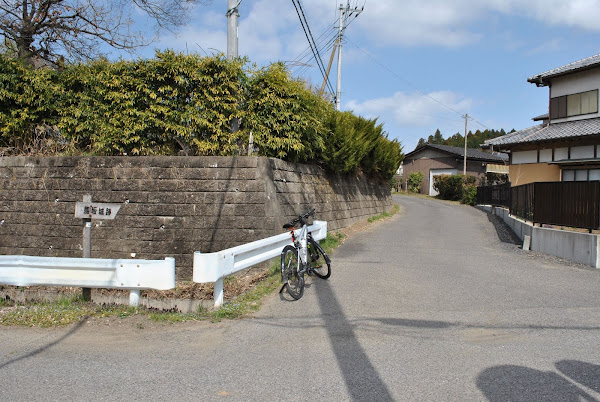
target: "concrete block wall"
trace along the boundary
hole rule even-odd
[[[82,220],[74,217],[75,203],[82,200],[85,194],[90,194],[94,202],[117,203],[122,206],[115,220],[92,221],[92,258],[130,258],[161,259],[167,256],[176,257],[177,280],[191,280],[194,251],[213,252],[280,233],[282,223],[312,207],[316,208],[318,219],[329,221],[329,230],[341,229],[355,222],[388,209],[392,206],[391,196],[385,185],[373,182],[363,177],[342,178],[330,177],[318,167],[287,163],[280,160],[254,157],[1,157],[0,162],[0,254],[75,257],[82,257]]]

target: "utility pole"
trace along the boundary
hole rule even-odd
[[[339,25],[337,43],[338,53],[337,78],[337,82],[335,102],[335,106],[336,110],[340,111],[341,95],[341,77],[342,55],[342,45],[343,33],[345,29],[343,24],[344,20],[344,17],[349,17],[353,14],[359,15],[363,11],[364,7],[360,9],[356,7],[354,8],[350,8],[350,1],[348,0],[346,6],[340,3],[339,12]]]
[[[467,164],[467,130],[468,114],[466,114],[463,116],[465,119],[465,136],[464,155],[464,160],[463,175],[466,176]]]
[[[239,16],[238,7],[242,0],[227,0],[227,4],[228,6],[226,15],[227,19],[227,57],[229,61],[236,59],[238,56],[238,20]],[[233,133],[239,131],[240,120],[237,118],[233,118],[231,122],[231,132]]]
[[[238,7],[242,0],[227,0],[227,4],[228,6],[226,15],[228,23],[227,26],[227,58],[230,60],[234,59],[238,57],[238,17],[239,19]]]

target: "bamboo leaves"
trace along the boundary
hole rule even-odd
[[[166,51],[156,53],[155,59],[111,62],[103,59],[88,63],[70,66],[60,72],[48,69],[32,70],[13,60],[0,57],[0,147],[10,147],[21,153],[40,127],[54,127],[53,135],[74,152],[104,155],[150,155],[154,154],[219,155],[243,154],[251,132],[259,155],[297,162],[318,163],[328,170],[339,173],[355,173],[361,171],[387,180],[393,175],[402,158],[402,148],[398,142],[388,140],[381,124],[346,112],[338,112],[299,80],[293,78],[280,62],[261,69],[247,67],[244,59],[229,61],[222,55],[203,57]],[[234,122],[239,123],[239,130],[231,130]]]

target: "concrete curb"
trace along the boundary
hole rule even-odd
[[[478,205],[477,208],[494,214],[502,219],[522,241],[528,236],[530,240],[530,250],[551,255],[571,261],[587,265],[596,268],[600,268],[599,254],[600,246],[600,236],[593,234],[583,233],[540,227],[536,227],[527,222],[510,215],[508,209],[499,207],[494,207],[487,205]]]

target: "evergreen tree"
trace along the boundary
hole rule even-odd
[[[437,144],[458,147],[464,147],[464,136],[458,132],[445,140],[438,128],[434,134],[428,136],[427,140],[420,138],[417,145],[417,148],[421,147],[426,144]],[[477,130],[473,133],[472,130],[468,132],[467,144],[468,148],[478,148],[487,140],[499,137],[505,135],[506,131],[503,129],[499,130],[487,129],[483,131]],[[515,131],[513,128],[510,133]]]

